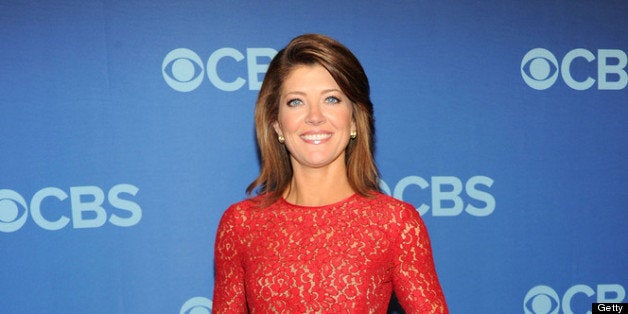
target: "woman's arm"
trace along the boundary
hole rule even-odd
[[[247,313],[244,282],[244,272],[238,249],[240,245],[238,242],[239,236],[237,230],[236,218],[237,212],[234,207],[230,207],[224,214],[220,221],[217,233],[214,252],[215,256],[215,283],[212,309],[214,313]]]
[[[400,223],[395,248],[396,252],[393,275],[393,282],[394,290],[400,304],[407,313],[449,313],[445,300],[436,272],[432,254],[431,246],[427,230],[418,212],[410,204],[402,203],[400,210]]]

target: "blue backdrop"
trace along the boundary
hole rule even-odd
[[[269,59],[294,36],[309,32],[324,33],[341,41],[359,57],[370,79],[376,116],[378,164],[382,174],[382,188],[388,193],[413,204],[422,215],[430,232],[437,269],[451,313],[586,313],[593,302],[626,302],[627,268],[628,90],[627,85],[628,1],[300,1],[282,2],[188,1],[0,1],[0,313],[207,313],[212,307],[214,238],[219,218],[228,205],[245,197],[244,188],[256,177],[259,167],[254,139],[253,106]]]

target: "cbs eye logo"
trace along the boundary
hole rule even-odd
[[[194,52],[185,48],[178,48],[168,53],[164,59],[162,65],[162,72],[164,80],[174,89],[181,92],[188,92],[197,88],[203,81],[205,69],[201,66],[203,63],[200,57]]]
[[[27,219],[27,210],[28,206],[26,200],[21,195],[14,191],[4,189],[0,191],[0,232],[7,232],[5,233],[13,232],[21,228],[25,223]],[[18,207],[18,203],[22,208]]]
[[[558,61],[554,55],[548,50],[541,48],[535,48],[528,52],[521,61],[521,74],[525,82],[531,87],[538,90],[543,90],[552,86],[558,78]]]
[[[557,314],[560,308],[559,305],[560,300],[558,294],[551,288],[547,286],[540,285],[533,288],[527,293],[524,299],[524,314],[539,314],[543,313],[552,314]]]
[[[212,311],[212,301],[204,297],[193,297],[185,302],[182,306],[180,310],[180,314],[210,314]]]

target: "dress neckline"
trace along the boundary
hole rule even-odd
[[[354,193],[349,196],[343,199],[333,203],[315,206],[305,205],[301,205],[292,203],[286,200],[283,196],[279,199],[281,203],[292,207],[308,209],[324,208],[335,207],[342,204],[347,203],[355,198],[359,196],[359,194],[358,193]]]

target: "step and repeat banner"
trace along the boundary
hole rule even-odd
[[[376,118],[377,140],[376,157],[381,171],[383,192],[413,204],[423,217],[430,232],[438,272],[451,313],[589,313],[594,302],[626,302],[628,283],[628,66],[628,1],[269,1],[11,1],[0,1],[0,313],[210,313],[214,279],[214,239],[219,219],[229,205],[246,197],[244,189],[256,177],[259,167],[253,124],[254,103],[269,61],[291,38],[303,33],[322,33],[340,40],[359,57],[370,79]]]

